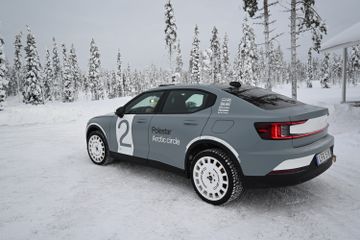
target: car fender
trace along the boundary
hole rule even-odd
[[[204,145],[209,144],[220,148],[228,152],[228,154],[231,154],[232,158],[238,161],[235,161],[239,168],[242,174],[242,170],[240,164],[240,159],[239,154],[235,148],[230,144],[226,141],[220,138],[206,135],[207,136],[201,136],[197,137],[192,140],[187,144],[186,149],[184,167],[187,174],[189,176],[190,171],[189,167],[190,163],[190,159],[189,159],[191,151],[195,148],[201,145],[206,144]]]

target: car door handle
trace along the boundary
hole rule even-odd
[[[184,125],[191,126],[197,126],[198,124],[196,121],[192,120],[185,120],[184,123]]]
[[[142,124],[147,123],[147,120],[145,119],[139,119],[134,123]]]

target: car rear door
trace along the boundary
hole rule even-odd
[[[210,93],[201,90],[185,89],[178,89],[174,90],[169,90],[167,97],[163,104],[159,113],[153,116],[149,128],[149,145],[150,149],[148,158],[151,160],[155,160],[182,169],[184,168],[184,160],[187,146],[190,141],[198,137],[200,137],[203,129],[208,120],[211,113],[211,107],[215,101],[216,96]]]

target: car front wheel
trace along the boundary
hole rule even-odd
[[[99,131],[94,131],[89,134],[87,141],[87,146],[88,154],[93,163],[94,163],[98,165],[104,165],[109,162],[108,149],[107,144],[105,138],[101,132]]]
[[[191,180],[196,193],[205,201],[212,204],[217,205],[223,204],[231,201],[239,197],[244,190],[240,177],[240,174],[238,169],[234,163],[226,153],[220,149],[208,149],[198,153],[194,158],[191,165]]]

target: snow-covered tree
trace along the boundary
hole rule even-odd
[[[311,47],[308,51],[307,69],[306,74],[307,72],[306,77],[306,84],[308,88],[312,88],[312,82],[314,77],[313,74],[313,61],[312,54],[312,50]]]
[[[53,78],[53,91],[54,99],[57,100],[61,100],[62,94],[62,72],[59,54],[58,55],[58,50],[56,42],[56,40],[53,36],[53,45],[52,54],[53,52],[52,58]]]
[[[250,17],[253,17],[257,11],[258,9],[258,0],[244,0],[244,4],[243,7],[244,11],[249,13]]]
[[[220,83],[221,77],[221,50],[220,41],[218,35],[218,31],[216,27],[214,25],[212,32],[212,36],[210,40],[210,48],[212,52],[211,58],[212,74],[212,79],[213,83]]]
[[[82,84],[82,91],[84,92],[86,99],[88,99],[88,95],[90,91],[90,85],[89,78],[86,73],[82,73],[84,74],[81,74]]]
[[[16,84],[17,89],[17,93],[15,94],[19,94],[22,93],[23,80],[22,63],[22,57],[21,53],[22,47],[22,32],[21,32],[15,36],[14,49],[15,47],[14,60],[14,68],[13,66],[14,72],[14,84]]]
[[[256,75],[257,53],[257,47],[255,41],[255,36],[253,28],[249,25],[248,20],[249,19],[245,18],[243,24],[243,36],[241,42],[241,54],[243,63],[242,76],[243,81],[248,85],[256,86],[258,83]]]
[[[197,24],[195,27],[193,40],[191,52],[190,57],[190,65],[189,63],[190,69],[191,79],[191,83],[194,83],[199,84],[200,82],[200,45],[199,47],[200,42],[199,37],[199,32]]]
[[[24,93],[24,97],[23,101],[28,104],[28,103],[36,105],[39,104],[43,104],[44,102],[42,90],[41,67],[37,50],[36,46],[36,42],[34,37],[29,27],[28,26],[27,43],[26,41],[25,53],[26,67],[25,72]]]
[[[122,63],[120,50],[118,50],[117,59],[116,75],[116,79],[117,81],[115,87],[116,85],[116,93],[117,93],[115,97],[120,97],[124,95],[124,90],[125,88],[123,78],[122,67]]]
[[[201,65],[200,63],[201,68],[200,73],[201,71],[201,82],[204,83],[208,84],[212,83],[211,77],[212,73],[212,67],[211,62],[212,50],[210,49],[206,49],[202,51],[201,52],[201,59],[200,57]]]
[[[285,63],[283,57],[283,53],[281,49],[280,45],[276,48],[271,47],[273,49],[270,60],[271,76],[272,82],[280,84],[283,81],[285,72]],[[261,66],[260,63],[259,66]]]
[[[175,72],[177,80],[177,82],[180,80],[182,80],[181,77],[183,70],[183,63],[181,50],[180,45],[180,40],[177,41],[176,52],[176,65]]]
[[[114,70],[110,74],[110,81],[108,83],[109,87],[108,88],[108,98],[111,99],[117,97],[118,95],[117,89],[118,85],[119,81],[118,83],[117,75]]]
[[[44,70],[44,80],[43,85],[44,101],[52,101],[53,99],[53,77],[52,62],[50,54],[50,50],[46,49],[46,57],[45,55],[46,60]]]
[[[6,70],[7,72],[5,61],[4,42],[4,41],[1,35],[0,36],[0,111],[2,111],[3,110],[5,106],[6,96],[6,90],[8,83],[8,79],[6,79]]]
[[[321,78],[320,82],[322,87],[325,88],[329,88],[330,71],[329,60],[329,55],[330,54],[326,53],[322,62],[321,69]]]
[[[169,57],[170,70],[172,73],[172,54],[175,47],[176,42],[177,38],[177,28],[175,19],[173,6],[170,0],[168,0],[165,4],[165,41],[167,49],[168,49]]]
[[[98,48],[95,43],[94,39],[91,40],[90,49],[89,72],[89,78],[90,88],[92,99],[92,100],[96,100],[103,99],[104,97],[103,86],[100,80],[99,73],[100,75],[100,54]]]
[[[74,86],[73,82],[72,68],[70,64],[70,60],[68,55],[67,52],[65,44],[62,44],[63,58],[63,85],[62,83],[63,88],[62,101],[65,102],[73,102],[74,100]]]
[[[222,46],[222,68],[223,74],[222,72],[223,79],[224,81],[228,81],[230,68],[230,63],[229,50],[228,41],[228,37],[227,33],[225,33]]]
[[[232,79],[235,81],[239,81],[243,79],[243,68],[244,58],[242,48],[243,47],[242,40],[238,45],[238,46],[235,58],[234,59],[233,70],[233,74]]]
[[[331,60],[331,77],[333,85],[339,82],[342,76],[342,72],[343,62],[341,57],[336,55],[337,54],[333,54],[333,56]]]
[[[74,99],[77,99],[79,91],[80,91],[82,77],[81,79],[81,73],[77,58],[76,51],[74,45],[72,44],[70,49],[69,56],[69,63],[71,71],[72,80],[73,84],[74,95]]]
[[[360,67],[360,46],[358,45],[356,46],[354,46],[351,48],[349,65],[350,65],[349,69],[350,77],[352,84],[356,85],[357,83]]]

